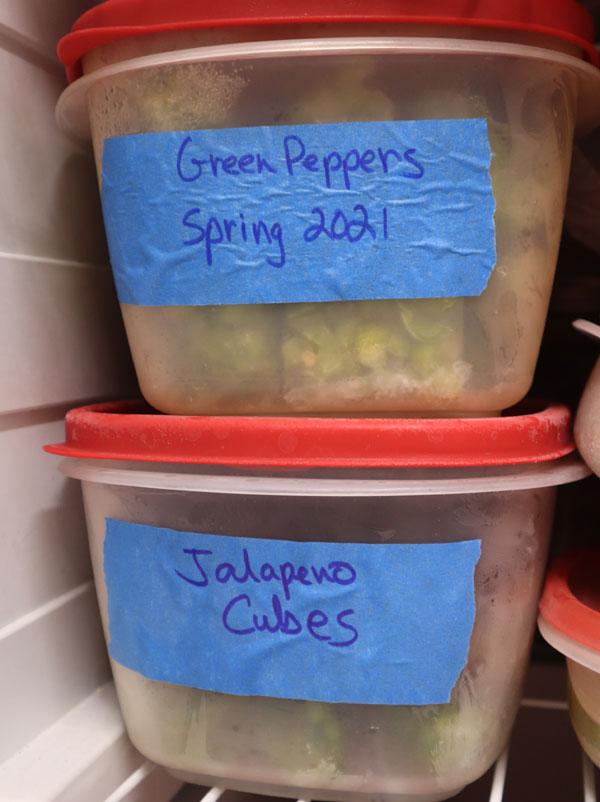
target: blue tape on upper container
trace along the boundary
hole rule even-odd
[[[357,544],[271,540],[183,532],[107,519],[104,549],[104,568],[108,597],[110,654],[116,661],[150,679],[231,694],[360,704],[419,705],[446,703],[466,662],[475,615],[474,570],[480,555],[481,541],[428,544]]]
[[[102,167],[102,203],[111,259],[120,302],[141,305],[205,305],[339,301],[346,300],[477,296],[483,292],[496,262],[494,214],[495,205],[490,176],[491,153],[485,118],[458,120],[397,121],[266,127],[139,134],[105,139]]]

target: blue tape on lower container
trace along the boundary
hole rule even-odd
[[[490,175],[491,154],[486,119],[369,122],[152,133],[105,139],[102,167],[102,203],[112,263],[120,302],[139,305],[202,305],[339,301],[344,300],[477,296],[483,292],[496,262],[494,214],[495,206]]]
[[[182,532],[107,519],[104,549],[104,568],[108,597],[110,654],[117,662],[153,680],[233,694],[359,704],[422,705],[446,703],[466,662],[475,615],[474,570],[480,555],[481,541],[427,544],[353,544],[272,540]]]

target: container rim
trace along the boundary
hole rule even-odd
[[[506,492],[554,487],[584,479],[592,473],[577,455],[570,455],[554,462],[530,466],[514,466],[514,471],[502,474],[449,478],[435,478],[436,468],[427,469],[431,478],[362,478],[358,479],[344,478],[329,479],[320,477],[308,478],[299,477],[246,475],[241,471],[234,474],[186,473],[168,472],[157,469],[129,469],[111,464],[107,465],[76,459],[65,459],[58,468],[65,475],[85,482],[180,492],[192,492],[231,495],[241,495],[285,497],[323,497],[332,498],[432,496]]]
[[[596,651],[583,645],[567,636],[554,627],[539,612],[537,623],[540,633],[547,643],[569,660],[577,663],[597,673],[600,673],[600,654]]]
[[[165,415],[157,412],[140,400],[97,404],[70,410],[65,419],[66,438],[64,443],[45,446],[49,453],[82,459],[243,467],[310,468],[468,467],[514,465],[552,462],[574,451],[570,410],[563,404],[548,404],[528,400],[501,417],[485,418],[391,418],[200,416]]]
[[[540,33],[578,45],[591,63],[598,65],[598,55],[593,45],[594,35],[593,21],[589,12],[573,0],[545,0],[541,2],[523,4],[520,0],[480,0],[472,5],[459,0],[371,0],[304,0],[300,3],[289,0],[255,0],[251,4],[244,0],[221,0],[219,4],[206,0],[173,0],[150,3],[146,0],[109,0],[90,9],[75,21],[70,32],[60,40],[57,50],[60,59],[66,68],[69,83],[81,75],[80,59],[90,50],[123,38],[176,30],[285,24],[386,23],[425,24],[453,27],[459,26]]]
[[[548,572],[539,605],[540,614],[546,624],[551,627],[563,637],[558,639],[554,634],[554,643],[549,639],[551,644],[568,656],[582,662],[576,655],[586,654],[576,647],[581,646],[593,652],[595,661],[594,670],[600,671],[600,589],[597,579],[600,574],[600,548],[578,548],[569,551],[555,559]],[[594,604],[586,603],[585,598]]]
[[[524,60],[551,63],[571,70],[578,80],[577,131],[582,134],[592,131],[600,122],[600,70],[573,56],[539,47],[485,41],[435,38],[369,37],[350,37],[325,39],[306,39],[229,44],[187,49],[132,58],[96,70],[74,81],[60,95],[56,109],[56,121],[60,129],[78,139],[90,139],[90,129],[87,98],[90,89],[99,81],[141,70],[173,65],[206,62],[240,61],[256,58],[335,56],[340,55],[408,54],[443,55],[459,57],[470,56],[501,56]]]

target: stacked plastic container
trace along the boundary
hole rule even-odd
[[[108,0],[84,14],[58,48],[71,82],[57,106],[60,125],[93,141],[114,278],[142,392],[149,404],[122,402],[75,410],[67,416],[67,441],[48,450],[68,457],[62,469],[82,482],[98,595],[115,681],[129,735],[140,751],[185,780],[278,795],[336,800],[377,799],[429,802],[446,799],[483,774],[503,750],[514,719],[529,655],[557,487],[590,473],[574,452],[569,411],[560,405],[528,403],[513,411],[530,387],[547,312],[562,223],[573,138],[600,123],[600,84],[590,18],[576,2],[559,0],[526,10],[516,1],[442,2],[319,0],[300,3]]]

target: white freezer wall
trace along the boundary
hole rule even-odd
[[[64,439],[63,415],[71,407],[101,398],[130,396],[136,391],[106,253],[95,174],[89,147],[70,142],[54,125],[54,105],[66,82],[55,52],[57,42],[74,20],[94,3],[81,0],[0,0],[0,635],[0,800],[43,802],[51,800],[105,800],[143,761],[126,740],[116,704],[94,594],[79,485],[57,473],[59,459],[43,453],[42,445]],[[158,779],[155,783],[157,800],[170,797],[175,782]]]

